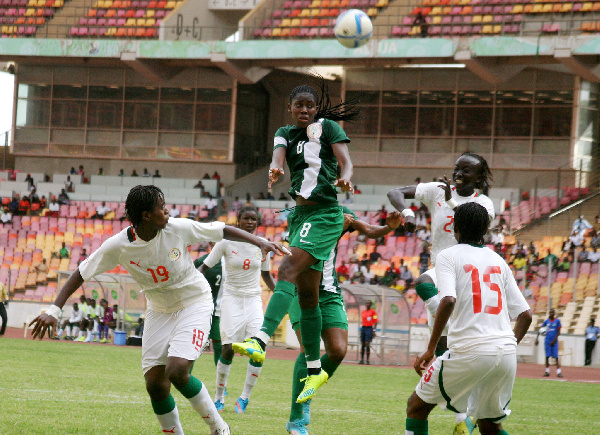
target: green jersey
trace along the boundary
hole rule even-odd
[[[323,263],[323,267],[322,276],[319,289],[321,291],[327,291],[341,294],[341,290],[338,279],[335,267],[337,256],[337,243],[335,247],[331,252],[329,259]],[[350,214],[356,219],[358,218],[353,211],[344,206],[341,206],[344,214]],[[351,225],[344,233],[354,231]]]
[[[222,279],[222,266],[220,260],[216,265],[209,269],[205,271],[204,275],[210,286],[215,307],[217,307],[218,303],[218,299],[219,293],[221,287]],[[199,258],[194,261],[194,265],[197,269],[202,265],[204,260],[209,256],[207,254]]]
[[[281,147],[286,147],[286,161],[290,169],[291,187],[289,193],[294,200],[298,195],[306,199],[326,204],[337,204],[337,193],[334,184],[337,177],[338,162],[333,152],[332,144],[350,141],[343,129],[334,121],[326,119],[320,119],[306,128],[289,125],[279,128],[275,134],[274,143],[274,149]]]

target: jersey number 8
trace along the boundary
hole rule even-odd
[[[302,237],[306,237],[308,234],[311,227],[311,223],[304,223],[300,232],[300,236]]]

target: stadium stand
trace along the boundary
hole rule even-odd
[[[64,6],[64,0],[2,0],[0,4],[0,34],[3,38],[10,37],[22,37],[35,36],[38,29],[54,16],[56,12]]]

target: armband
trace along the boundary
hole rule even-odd
[[[55,318],[56,319],[58,319],[59,315],[62,313],[62,310],[57,306],[53,304],[46,310],[45,314],[46,314]]]
[[[452,198],[451,199],[446,201],[447,205],[452,209],[455,209],[458,205],[456,201]]]
[[[414,219],[415,215],[414,212],[409,208],[405,208],[401,213],[404,218],[409,217],[413,217]]]

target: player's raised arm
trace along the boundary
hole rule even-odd
[[[286,153],[286,148],[282,146],[274,149],[273,153],[272,160],[269,171],[269,177],[268,188],[270,189],[274,183],[278,180],[279,176],[284,175],[284,168]]]
[[[352,220],[350,224],[352,228],[360,233],[365,235],[369,238],[375,239],[382,237],[398,228],[402,220],[400,213],[396,212],[392,212],[386,219],[386,225],[382,226],[378,226],[372,225],[366,222],[356,219]]]
[[[332,149],[340,167],[340,177],[335,181],[335,186],[339,187],[346,192],[353,192],[353,188],[351,180],[353,173],[353,165],[348,150],[347,143],[343,142],[340,142],[332,144]]]
[[[41,314],[34,319],[29,325],[30,326],[34,325],[32,336],[33,339],[39,338],[41,340],[50,327],[54,327],[63,307],[70,296],[82,285],[84,281],[79,271],[78,267],[71,276],[67,280],[57,296],[54,302],[45,313]]]
[[[392,189],[388,192],[387,196],[391,204],[400,212],[405,219],[406,230],[410,232],[414,231],[415,227],[415,216],[413,212],[406,203],[405,199],[414,199],[416,192],[416,185],[410,185]]]
[[[226,225],[223,230],[223,238],[234,241],[246,242],[254,245],[260,248],[264,258],[269,251],[279,255],[291,255],[291,252],[287,248],[280,244],[263,239],[238,228],[232,226]]]

